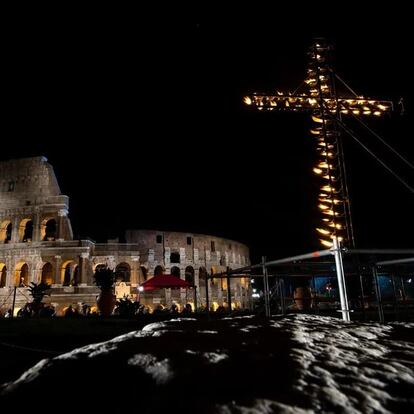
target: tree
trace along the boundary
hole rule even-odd
[[[31,282],[28,288],[29,292],[33,299],[33,303],[41,303],[45,295],[47,295],[46,291],[50,289],[52,287],[44,282],[38,283]]]
[[[33,299],[33,301],[26,306],[32,311],[34,315],[38,315],[40,310],[45,306],[42,302],[45,295],[47,295],[46,291],[52,287],[44,282],[39,283],[31,282],[28,288],[29,292]]]

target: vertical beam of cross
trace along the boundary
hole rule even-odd
[[[320,178],[320,182],[318,198],[318,207],[322,214],[321,225],[316,228],[321,244],[327,247],[332,247],[334,236],[340,241],[346,240],[353,247],[354,241],[349,199],[344,171],[344,162],[340,142],[341,138],[336,119],[340,114],[338,104],[335,109],[335,117],[325,105],[324,99],[336,100],[335,87],[335,80],[332,73],[329,69],[330,48],[324,39],[316,39],[309,51],[310,62],[306,82],[309,86],[309,92],[311,97],[317,100],[319,106],[312,112],[312,119],[314,126],[311,131],[317,138],[317,145],[318,157],[317,165],[313,170]]]

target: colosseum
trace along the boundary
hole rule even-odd
[[[61,193],[53,168],[44,157],[0,161],[0,311],[11,308],[14,299],[15,312],[30,300],[27,287],[30,282],[44,282],[51,285],[50,295],[45,299],[56,308],[58,315],[69,305],[78,306],[83,303],[94,307],[99,290],[93,283],[93,275],[98,266],[107,266],[116,271],[116,281],[115,292],[118,298],[127,295],[153,309],[159,305],[170,306],[174,303],[179,307],[186,303],[201,306],[206,305],[206,286],[210,307],[227,306],[228,288],[226,279],[209,279],[206,275],[224,271],[228,267],[235,269],[250,264],[248,247],[236,241],[200,234],[146,230],[126,230],[125,243],[114,242],[98,243],[91,240],[74,240],[69,214],[69,198]],[[185,280],[197,288],[195,298],[193,289],[164,289],[147,293],[140,293],[139,285],[151,277],[165,273]],[[241,308],[249,307],[251,294],[249,278],[232,278],[230,289],[232,305]]]

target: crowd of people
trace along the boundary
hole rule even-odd
[[[97,316],[100,314],[96,306],[92,307],[86,303],[71,304],[58,312],[52,304],[43,304],[39,307],[35,307],[33,302],[29,302],[12,315],[13,312],[11,308],[3,311],[0,308],[0,317],[9,318],[16,316],[19,318],[42,317],[52,317],[61,316],[67,318],[73,318],[93,316]],[[137,301],[134,301],[129,298],[123,298],[117,301],[113,313],[114,316],[127,317],[134,317],[151,313],[158,314],[177,314],[186,315],[205,312],[206,308],[203,306],[198,307],[196,311],[193,308],[192,304],[188,303],[181,308],[178,304],[174,303],[170,306],[159,304],[153,309]],[[221,313],[227,313],[227,308],[224,306],[219,306],[216,308],[211,307],[210,312]]]

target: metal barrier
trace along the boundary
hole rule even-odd
[[[283,314],[290,312],[300,311],[331,315],[340,312],[344,321],[350,321],[352,312],[352,319],[367,320],[377,320],[382,323],[386,320],[414,320],[414,249],[343,249],[335,239],[333,248],[270,261],[263,257],[262,263],[210,275],[206,278],[207,306],[208,304],[208,279],[217,278],[227,278],[228,292],[230,292],[230,281],[234,276],[262,279],[264,310],[268,318],[272,313]],[[301,296],[294,290],[302,285]],[[231,310],[231,295],[228,293],[228,305]]]

